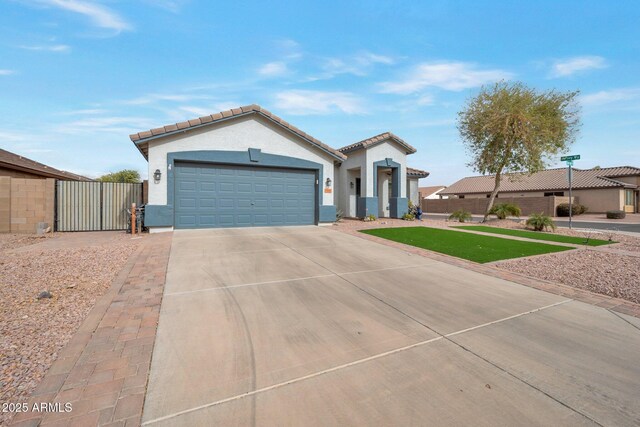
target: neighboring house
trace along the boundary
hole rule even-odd
[[[439,199],[441,196],[438,194],[447,187],[441,185],[439,186],[420,187],[419,190],[420,199],[428,199],[432,200],[435,199]]]
[[[131,135],[132,140],[149,163],[148,203],[145,208],[145,223],[153,232],[182,228],[202,228],[315,224],[335,221],[337,209],[345,216],[363,216],[368,213],[378,216],[401,217],[407,210],[409,189],[416,188],[412,197],[417,198],[417,180],[429,173],[407,168],[405,157],[416,150],[389,132],[338,150],[323,143],[257,105],[251,105]]]
[[[590,212],[599,213],[611,210],[624,210],[628,212],[638,212],[638,193],[640,186],[640,168],[628,166],[587,169],[572,169],[572,194],[578,203],[585,205]],[[520,174],[505,175],[502,180],[498,197],[531,197],[554,196],[569,197],[568,175],[566,167],[541,171],[532,175]],[[488,198],[494,187],[494,176],[476,176],[463,178],[440,192],[440,195],[461,198]]]
[[[39,179],[53,178],[63,180],[71,180],[78,181],[91,179],[65,171],[59,170],[5,150],[0,149],[0,176],[8,176],[14,178]]]
[[[54,205],[55,199],[55,187],[56,179],[70,181],[88,180],[89,179],[69,172],[56,169],[5,150],[0,149],[0,233],[35,233],[38,229],[43,230],[54,225],[55,211]]]

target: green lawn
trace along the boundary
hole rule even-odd
[[[589,239],[588,243],[586,238],[552,234],[540,232],[510,229],[506,229],[487,226],[462,226],[454,228],[459,228],[467,230],[496,234],[515,236],[537,240],[576,244],[587,244],[590,246],[598,246],[605,245],[616,242],[610,242],[606,240]]]
[[[474,234],[451,230],[422,227],[402,227],[400,228],[390,228],[361,230],[361,232],[394,241],[445,254],[481,263],[548,253],[559,252],[574,249],[570,247],[531,242],[527,242],[497,237]]]

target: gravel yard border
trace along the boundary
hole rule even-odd
[[[0,293],[4,301],[0,313],[1,346],[0,361],[1,402],[24,403],[45,377],[55,373],[55,367],[58,362],[69,363],[68,352],[74,347],[73,340],[91,333],[84,330],[84,323],[102,317],[96,312],[105,296],[117,291],[113,286],[135,258],[135,254],[142,246],[142,239],[133,239],[123,233],[104,232],[99,237],[86,233],[57,233],[45,236],[1,235],[0,240],[2,244],[0,266]],[[34,297],[42,290],[49,290],[54,297],[39,301]],[[0,416],[0,425],[5,425],[14,414],[3,412]]]

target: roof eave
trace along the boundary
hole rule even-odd
[[[313,146],[328,154],[338,161],[342,162],[346,160],[347,156],[343,154],[339,155],[328,150],[324,147],[284,126],[276,120],[261,111],[251,110],[250,111],[244,112],[227,117],[224,117],[216,120],[182,129],[178,129],[160,134],[134,140],[134,138],[137,134],[130,135],[130,138],[138,148],[146,159],[148,160],[148,156],[144,154],[140,148],[139,144],[143,142],[149,143],[148,142],[193,130],[220,123],[254,114],[260,115],[262,117],[267,119],[271,122],[278,125],[284,129],[309,143]]]

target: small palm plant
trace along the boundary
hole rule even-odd
[[[449,216],[449,220],[459,220],[457,221],[463,223],[472,219],[472,214],[467,211],[464,210],[464,209],[460,209],[455,211]]]
[[[534,231],[541,231],[549,229],[554,230],[556,229],[556,225],[552,219],[548,216],[541,213],[537,214],[535,213],[530,215],[526,222],[526,225],[532,227]]]
[[[501,203],[493,206],[489,213],[495,215],[500,219],[505,219],[509,216],[514,216],[518,217],[522,214],[521,210],[518,205],[510,203]]]

